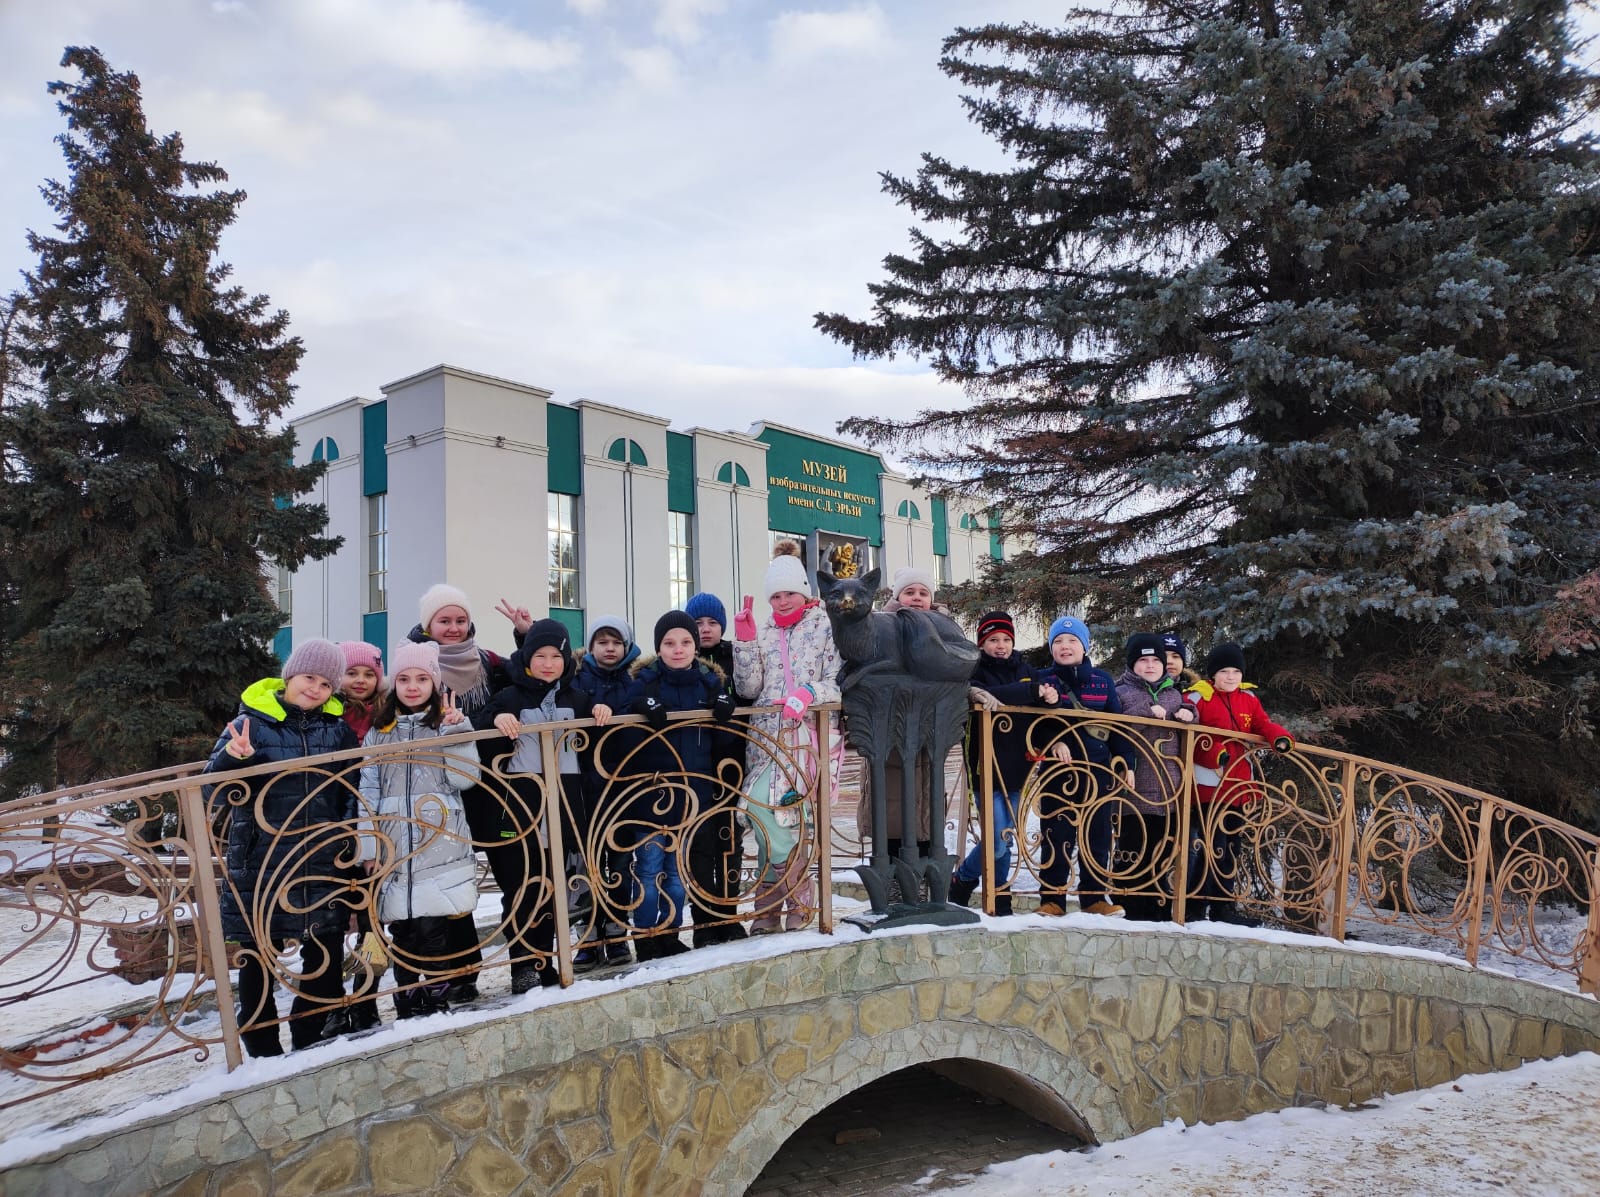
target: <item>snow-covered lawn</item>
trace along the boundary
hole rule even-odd
[[[1592,1197],[1600,1182],[1600,1055],[1590,1054],[1530,1063],[1510,1072],[1467,1077],[1429,1089],[1383,1098],[1354,1110],[1296,1108],[1221,1124],[1184,1127],[1180,1121],[1087,1151],[1043,1153],[992,1166],[985,1173],[964,1183],[932,1173],[917,1187],[959,1197],[1010,1197],[1014,1194],[1146,1194],[1163,1197],[1204,1194],[1213,1197],[1319,1197],[1383,1193],[1416,1197],[1469,1197],[1474,1194]]]

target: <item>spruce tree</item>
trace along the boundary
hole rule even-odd
[[[294,467],[292,432],[268,426],[285,412],[302,347],[283,312],[229,282],[230,268],[216,260],[218,240],[246,197],[214,187],[228,178],[215,164],[186,162],[179,135],[154,136],[145,123],[137,77],[113,71],[94,48],[69,48],[61,62],[81,78],[49,85],[68,126],[58,140],[67,162],[67,182],[46,182],[42,193],[59,218],[55,237],[28,234],[37,265],[10,302],[0,428],[5,464],[0,518],[6,651],[0,657],[1,796],[14,796],[36,786],[67,785],[180,762],[204,754],[247,683],[277,671],[269,642],[282,621],[265,573],[269,560],[292,567],[335,550],[322,507],[277,502],[308,490],[323,466]]]
[[[1560,0],[1366,0],[1314,3],[1151,2],[1069,14],[1061,29],[998,25],[959,31],[947,40],[941,68],[966,89],[969,116],[1006,151],[1001,167],[977,170],[928,154],[914,178],[885,176],[885,190],[919,218],[909,253],[888,257],[867,320],[820,313],[818,327],[865,357],[913,355],[965,390],[965,401],[907,419],[854,418],[842,428],[897,450],[945,487],[996,500],[1008,531],[1033,538],[1033,550],[995,564],[972,599],[1050,613],[1079,600],[1110,633],[1175,624],[1197,639],[1238,638],[1278,704],[1296,703],[1312,736],[1499,791],[1592,826],[1600,825],[1600,754],[1593,739],[1600,486],[1600,195],[1596,145],[1582,124],[1595,111],[1596,77],[1579,63],[1567,6]]]

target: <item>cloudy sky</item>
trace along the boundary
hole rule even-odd
[[[153,129],[182,132],[190,158],[218,161],[250,196],[223,247],[240,283],[288,310],[307,350],[299,378],[299,412],[362,393],[442,361],[551,388],[562,401],[585,397],[669,416],[677,426],[741,427],[765,417],[824,432],[855,411],[909,413],[934,400],[938,387],[918,362],[858,363],[811,328],[818,309],[864,314],[883,256],[904,249],[910,216],[880,193],[878,172],[913,173],[923,150],[975,164],[995,162],[996,150],[966,121],[955,85],[935,69],[941,39],[956,27],[996,20],[1057,21],[1067,0],[0,0],[0,291],[30,264],[23,230],[50,226],[37,184],[64,171],[54,138],[63,125],[45,89],[67,44],[97,45],[114,67],[138,73]]]
[[[10,290],[30,261],[23,232],[52,224],[37,184],[65,172],[54,138],[63,125],[46,90],[67,44],[97,45],[114,68],[138,73],[152,129],[182,133],[190,159],[217,161],[250,196],[222,248],[241,285],[288,310],[307,350],[298,380],[301,413],[380,386],[441,361],[554,389],[558,400],[589,398],[669,416],[677,426],[743,427],[765,417],[828,433],[840,418],[863,410],[909,412],[930,401],[937,387],[918,362],[860,363],[811,328],[816,310],[864,311],[883,256],[904,249],[910,216],[880,193],[878,171],[913,172],[924,150],[992,162],[995,150],[966,122],[956,86],[935,69],[941,39],[955,28],[995,19],[1053,21],[1066,4],[1020,0],[0,0],[0,289]]]

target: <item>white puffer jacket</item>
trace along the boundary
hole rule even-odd
[[[841,693],[837,679],[843,663],[833,639],[831,624],[821,604],[810,606],[791,629],[778,628],[770,613],[758,626],[756,640],[734,642],[734,687],[741,698],[759,705],[781,704],[792,689],[805,683],[811,686],[817,703],[839,702]],[[786,724],[779,713],[762,713],[751,718],[752,738],[747,785],[754,781],[772,757],[759,747],[766,737],[787,744],[798,744],[809,737],[794,723]],[[836,720],[830,720],[835,746],[838,740]],[[801,755],[810,755],[802,743]],[[815,762],[807,762],[808,769],[815,769]]]
[[[378,917],[385,922],[420,917],[471,914],[477,903],[477,867],[460,793],[476,783],[479,773],[477,746],[473,741],[438,749],[427,742],[446,734],[471,729],[465,722],[454,728],[428,728],[420,714],[401,715],[391,728],[369,730],[364,742],[367,747],[416,741],[420,752],[398,754],[363,766],[359,788],[368,814],[375,817],[375,828],[388,842],[371,835],[363,836],[363,859],[379,858],[382,865],[394,864],[378,894]]]

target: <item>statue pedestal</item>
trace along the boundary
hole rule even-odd
[[[947,903],[926,902],[913,904],[905,903],[891,903],[884,912],[870,910],[847,916],[841,920],[869,932],[877,930],[910,925],[927,926],[955,926],[979,923],[979,915],[971,909]]]

